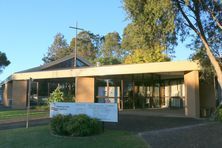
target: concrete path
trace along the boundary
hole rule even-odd
[[[119,124],[106,123],[106,128],[113,129],[122,130],[126,130],[131,132],[142,137],[152,148],[222,148],[222,123],[207,121],[209,120],[189,118],[182,116],[179,116],[183,114],[177,112],[168,113],[172,111],[170,110],[166,112],[157,111],[141,111],[136,112],[128,111],[120,113]]]
[[[147,111],[128,111],[126,112],[120,112],[119,115],[119,122],[117,123],[105,123],[105,128],[116,130],[124,130],[132,132],[136,134],[140,132],[157,130],[170,128],[187,126],[190,125],[194,125],[206,122],[205,120],[201,120],[192,118],[186,118],[183,116],[180,117],[176,116],[168,116],[171,114],[164,114],[164,117],[163,115],[156,112],[154,116],[153,112]]]

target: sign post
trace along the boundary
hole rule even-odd
[[[26,128],[29,128],[29,116],[30,108],[30,104],[31,90],[32,78],[29,79],[28,88],[28,92],[27,105],[27,111],[26,124]]]

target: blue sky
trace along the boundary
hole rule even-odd
[[[5,52],[8,58],[12,63],[4,69],[3,73],[0,74],[0,81],[3,80],[10,75],[15,72],[34,67],[43,64],[42,59],[43,55],[47,52],[49,46],[52,44],[54,36],[59,32],[63,34],[69,44],[71,38],[75,36],[75,31],[69,28],[70,25],[74,26],[76,21],[78,21],[79,27],[90,31],[96,34],[104,35],[109,32],[118,31],[122,36],[123,29],[130,22],[126,20],[126,15],[123,9],[121,0],[18,0],[0,0],[0,51]],[[186,60],[191,52],[181,43],[176,49],[175,60]]]

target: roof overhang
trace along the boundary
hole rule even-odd
[[[135,64],[115,65],[104,66],[96,67],[88,67],[73,69],[55,70],[32,72],[16,73],[11,76],[7,81],[14,80],[26,80],[30,78],[35,79],[42,79],[63,78],[79,77],[92,76],[99,76],[120,75],[134,74],[149,73],[166,73],[181,72],[194,71],[198,71],[200,70],[200,66],[197,62],[187,61],[182,61],[178,62],[161,62],[151,63]]]

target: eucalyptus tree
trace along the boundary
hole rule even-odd
[[[123,3],[125,9],[131,22],[124,30],[122,45],[122,48],[127,50],[129,55],[126,58],[125,62],[127,63],[134,62],[139,63],[144,62],[148,62],[163,61],[170,60],[170,56],[173,52],[173,48],[176,44],[176,35],[175,12],[171,0],[163,0],[159,1],[155,0],[124,0]]]
[[[134,50],[139,49],[144,52],[150,53],[153,57],[161,55],[163,52],[173,48],[177,43],[179,38],[183,41],[188,37],[192,39],[189,47],[196,50],[199,55],[202,54],[202,57],[208,58],[209,61],[212,65],[215,72],[217,76],[220,87],[222,88],[221,54],[222,46],[222,3],[220,0],[162,0],[158,1],[154,0],[124,0],[123,3],[125,9],[128,15],[132,22],[124,31],[123,43],[123,47],[130,50],[130,52],[134,53]],[[200,55],[195,57],[201,57]]]
[[[197,50],[197,53],[202,53],[202,57],[208,58],[209,61],[212,65],[217,77],[220,86],[222,89],[222,78],[221,63],[222,41],[222,29],[221,25],[222,17],[222,1],[204,0],[173,0],[174,4],[174,6],[177,10],[177,19],[180,19],[180,25],[183,25],[183,32],[187,34],[189,33],[192,34],[193,40],[191,41],[193,41],[190,47]],[[198,59],[202,60],[202,58]]]

